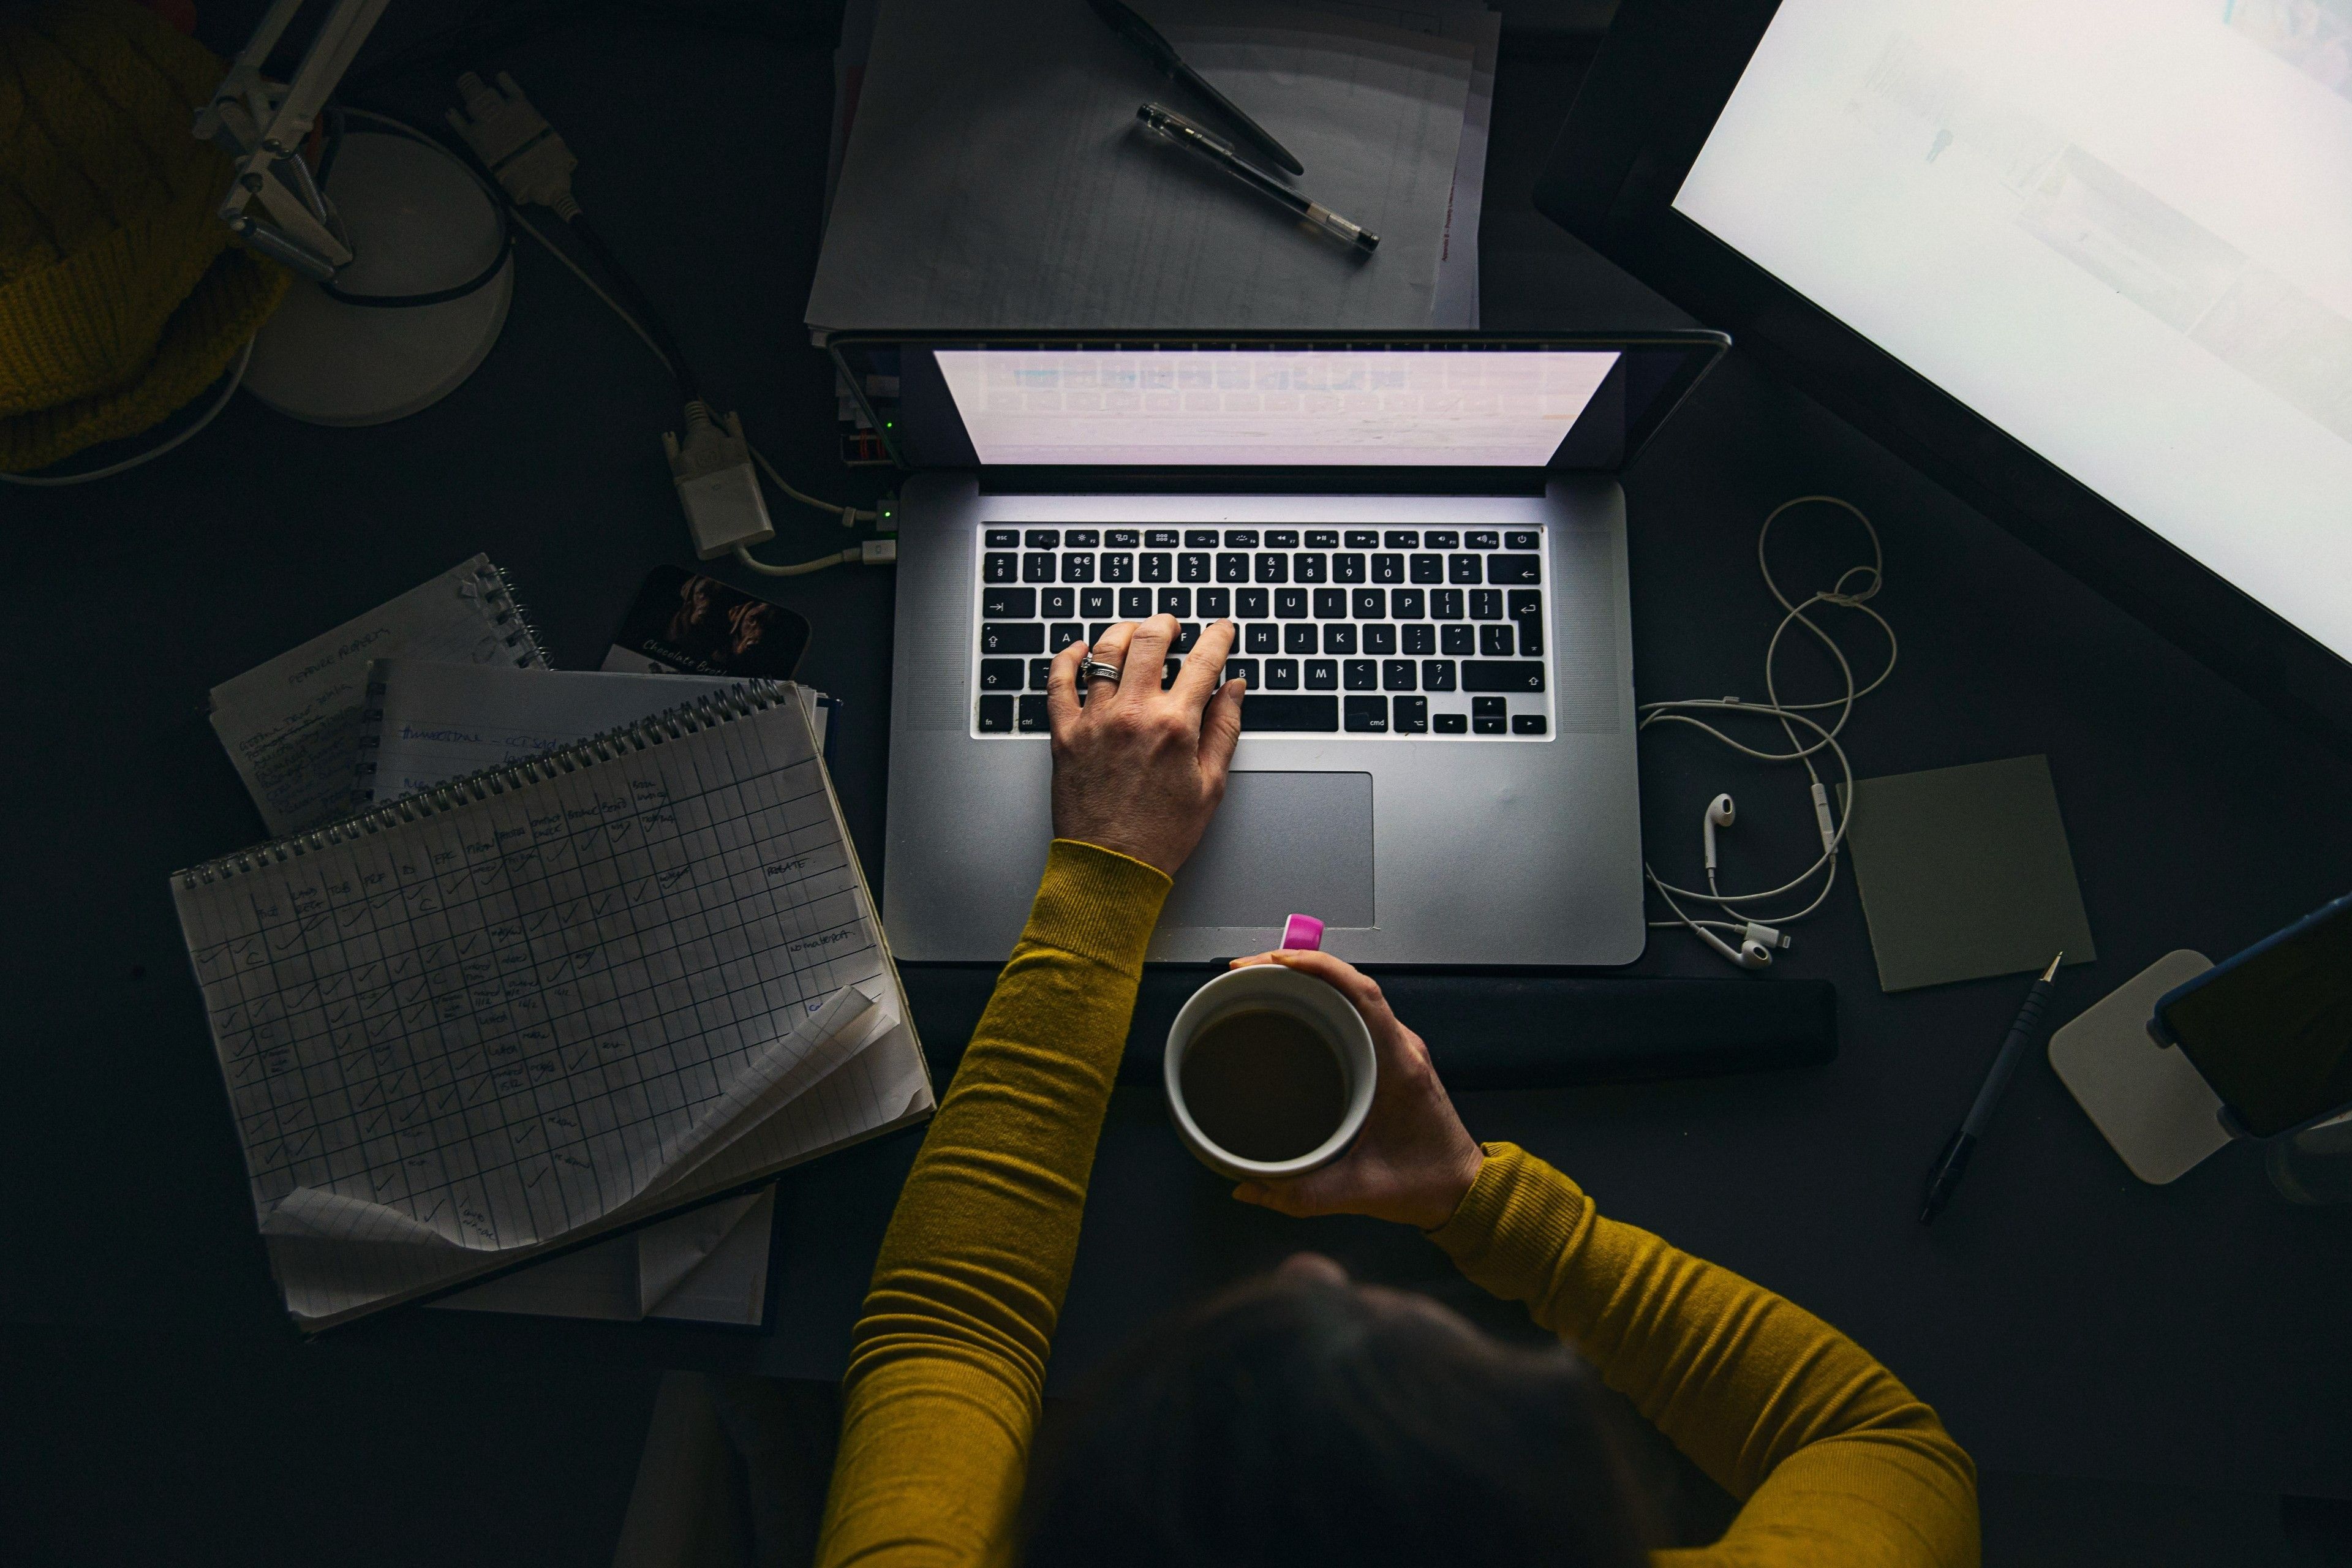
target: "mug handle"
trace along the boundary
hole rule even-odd
[[[1324,921],[1306,914],[1293,913],[1287,917],[1279,948],[1286,950],[1319,950],[1325,929]]]

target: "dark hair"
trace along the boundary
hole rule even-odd
[[[1520,1348],[1493,1340],[1432,1301],[1285,1273],[1250,1280],[1139,1339],[1098,1376],[1034,1468],[1027,1502],[1025,1568],[1310,1568],[1486,1563],[1564,1568],[1639,1568],[1650,1532],[1591,1370],[1564,1347]]]

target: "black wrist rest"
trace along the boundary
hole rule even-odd
[[[1425,1039],[1443,1081],[1456,1089],[1524,1089],[1717,1075],[1827,1063],[1836,1056],[1835,991],[1827,980],[1486,974],[1392,971],[1375,975],[1395,1014]],[[986,965],[907,963],[899,967],[929,1062],[942,1093],[982,1013],[999,970]],[[1120,1083],[1159,1083],[1166,1034],[1183,1002],[1223,966],[1185,964],[1146,967],[1118,1077]]]

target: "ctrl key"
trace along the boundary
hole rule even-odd
[[[1343,699],[1343,728],[1348,732],[1387,733],[1390,728],[1388,698],[1380,696],[1349,696]]]
[[[1017,731],[1025,734],[1042,734],[1049,731],[1047,699],[1044,694],[1021,695],[1017,700]]]
[[[1013,731],[1014,717],[1014,699],[1008,695],[984,695],[978,699],[978,731],[982,733],[1009,733]]]

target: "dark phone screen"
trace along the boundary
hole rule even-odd
[[[2238,963],[2166,1006],[2163,1018],[2179,1046],[2252,1133],[2272,1135],[2352,1101],[2352,902],[2327,918]]]

